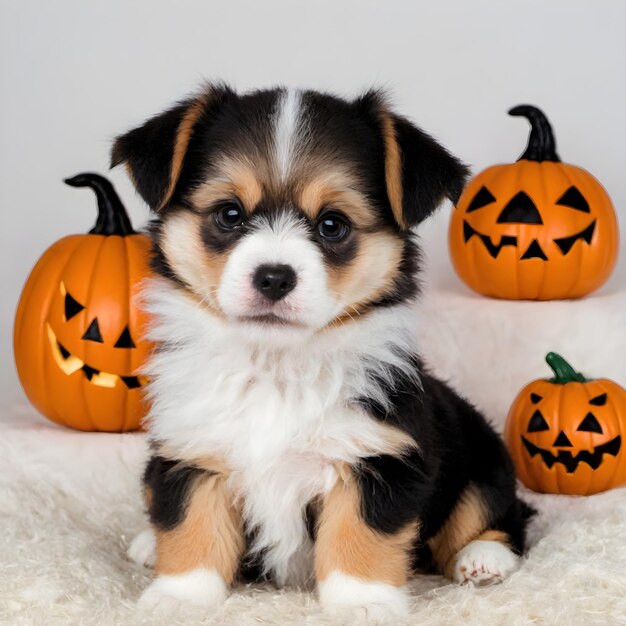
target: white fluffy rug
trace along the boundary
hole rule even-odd
[[[143,524],[138,481],[145,452],[143,435],[87,435],[65,431],[36,417],[28,407],[19,405],[2,418],[0,496],[0,624],[112,624],[157,623],[149,616],[139,614],[134,607],[135,599],[149,580],[150,572],[128,562],[124,554],[130,540]],[[413,583],[414,609],[409,624],[611,624],[626,623],[626,489],[581,499],[524,494],[540,510],[531,528],[531,548],[520,570],[501,585],[489,588],[457,587],[438,577],[420,577]],[[330,624],[337,623],[321,614],[314,599],[301,593],[254,587],[237,589],[221,613],[209,616],[201,623],[240,626],[264,624]],[[180,623],[200,623],[197,613],[180,614]]]
[[[159,623],[135,610],[135,600],[149,581],[150,572],[128,562],[124,555],[129,542],[144,523],[138,480],[146,453],[144,435],[81,434],[62,429],[39,418],[25,403],[18,403],[0,412],[0,624],[110,624]],[[491,588],[457,587],[438,577],[419,577],[412,585],[414,600],[410,624],[559,624],[626,624],[626,488],[587,498],[522,494],[540,511],[531,526],[530,549],[520,570],[502,584]],[[507,407],[518,388],[532,377],[548,374],[541,360],[547,349],[559,349],[589,373],[609,375],[626,384],[624,317],[626,298],[619,294],[575,303],[518,304],[489,302],[469,296],[434,295],[425,302],[421,337],[435,372],[446,373],[458,388],[477,402],[500,429]],[[338,623],[321,613],[313,596],[265,587],[238,588],[218,615],[180,614],[178,623],[199,623],[241,626],[265,624],[313,625]],[[599,349],[601,337],[614,338]]]

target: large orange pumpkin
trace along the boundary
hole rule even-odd
[[[522,389],[509,411],[505,431],[505,439],[515,464],[518,476],[527,487],[540,492],[576,495],[589,495],[626,484],[626,456],[622,450],[623,436],[626,431],[626,391],[613,381],[605,379],[589,380],[576,371],[561,357],[554,353],[548,353],[546,360],[554,372],[554,378],[535,380]]]
[[[532,127],[527,148],[516,163],[497,165],[484,170],[469,183],[452,214],[449,231],[449,244],[452,261],[458,275],[471,288],[484,295],[498,298],[547,300],[581,297],[600,287],[609,277],[616,263],[619,241],[617,220],[611,200],[602,185],[586,170],[559,160],[551,127],[545,115],[534,106],[520,105],[508,111],[510,115],[527,117]]]
[[[110,182],[99,175],[86,173],[65,180],[71,187],[92,187],[98,198],[98,220],[88,235],[71,235],[56,242],[42,256],[26,281],[17,310],[14,329],[14,355],[20,380],[28,398],[43,415],[60,424],[85,431],[127,431],[137,429],[146,409],[142,391],[145,379],[138,371],[146,358],[151,346],[141,338],[145,321],[144,316],[132,301],[139,282],[149,274],[150,238],[134,231],[124,208]]]

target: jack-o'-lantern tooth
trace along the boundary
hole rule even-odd
[[[89,381],[91,381],[93,376],[100,373],[99,370],[96,369],[84,364],[82,368],[83,371],[86,377]]]
[[[137,376],[122,376],[121,378],[124,383],[128,389],[135,389],[141,386],[141,382]]]
[[[117,375],[106,372],[101,372],[99,373],[94,373],[90,380],[91,383],[98,386],[108,388],[112,388],[116,385],[119,378]]]
[[[70,353],[61,343],[57,341],[57,346],[60,352],[62,357],[66,360],[70,357]]]
[[[66,375],[70,375],[82,368],[84,364],[83,361],[71,354],[59,343],[50,325],[46,323],[46,332],[53,357],[58,366]]]

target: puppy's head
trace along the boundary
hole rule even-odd
[[[463,186],[467,169],[431,138],[403,118],[390,112],[380,92],[370,92],[351,102],[318,92],[275,89],[238,95],[225,86],[209,86],[199,93],[115,140],[111,164],[125,163],[137,190],[157,215],[154,231],[155,269],[201,299],[214,313],[260,338],[305,336],[378,307],[391,305],[416,296],[417,288],[415,280],[417,253],[410,229],[430,214],[446,196],[456,202]]]

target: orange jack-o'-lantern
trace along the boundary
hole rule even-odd
[[[142,339],[145,317],[132,301],[139,282],[148,275],[150,241],[148,237],[133,230],[126,212],[110,182],[97,174],[80,174],[64,182],[75,187],[91,187],[97,195],[99,212],[96,224],[89,234],[68,236],[53,244],[38,261],[25,284],[17,310],[14,331],[14,351],[17,370],[26,395],[38,410],[51,420],[76,429],[94,431],[127,431],[137,429],[146,409],[142,391],[146,378],[139,373],[151,346]]]
[[[492,166],[480,173],[469,183],[452,214],[449,232],[449,244],[452,261],[457,273],[466,284],[481,294],[497,298],[546,300],[581,297],[600,287],[610,276],[617,259],[619,240],[617,220],[611,200],[602,185],[587,170],[559,161],[552,130],[544,114],[537,107],[522,105],[509,110],[510,115],[527,117],[532,125],[528,147],[516,163]]]
[[[626,431],[626,391],[613,381],[605,379],[589,380],[576,371],[559,355],[548,353],[546,360],[554,372],[554,378],[535,380],[522,389],[509,411],[505,432],[505,438],[519,477],[527,487],[540,492],[580,495],[588,495],[626,484],[626,456],[622,450],[623,436]]]

